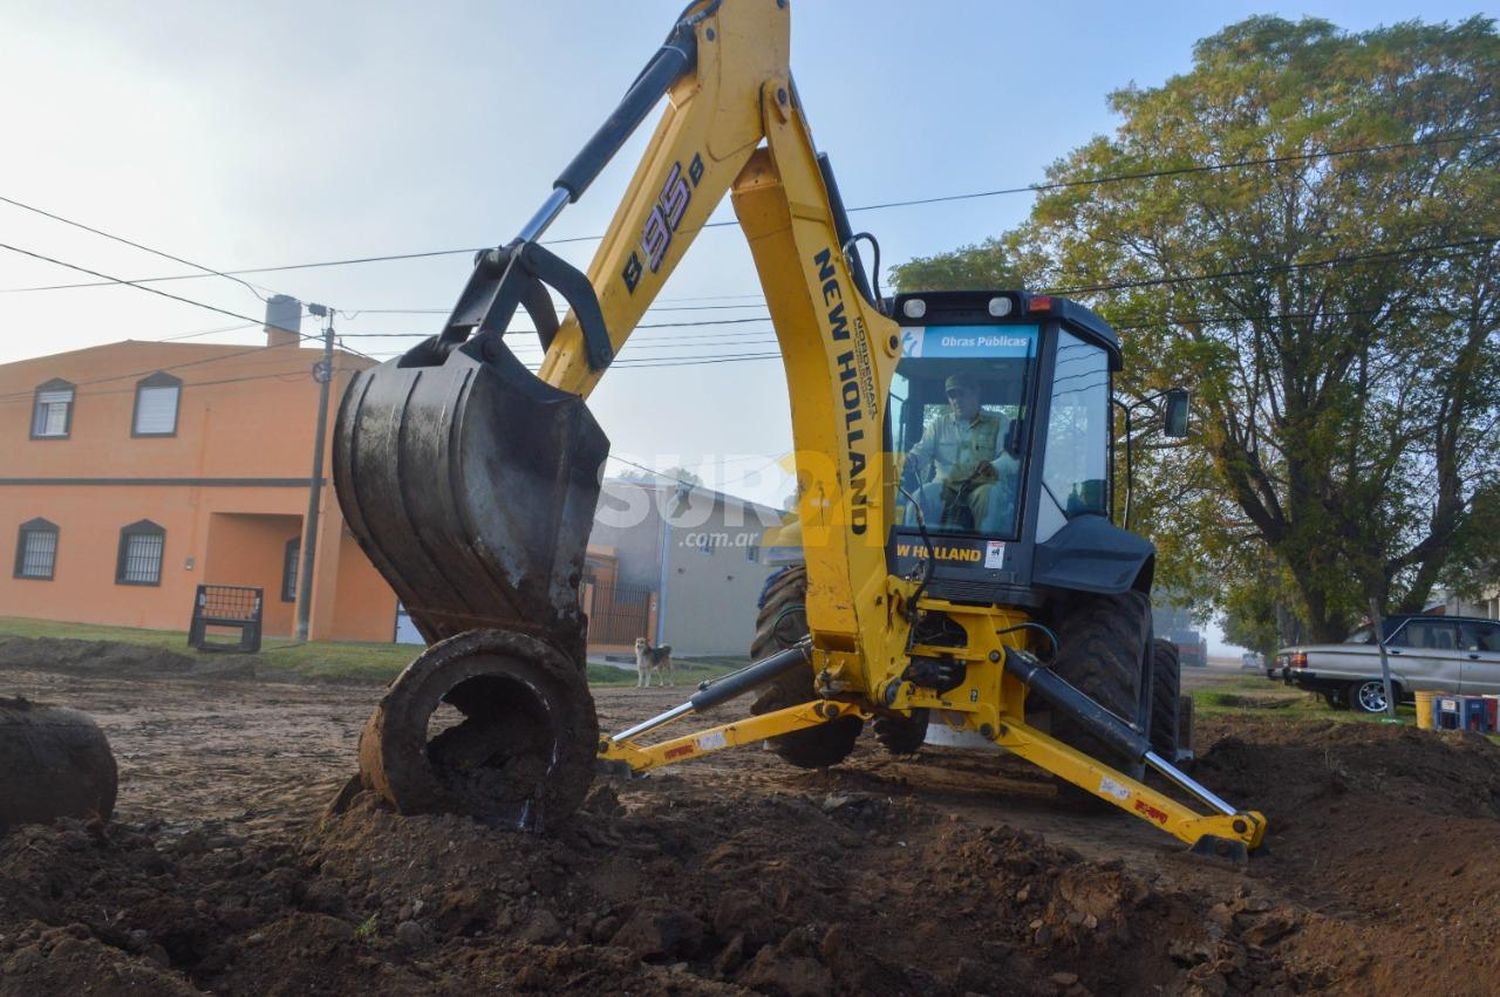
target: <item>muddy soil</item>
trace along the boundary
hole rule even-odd
[[[824,773],[790,770],[763,749],[726,753],[645,779],[600,781],[572,824],[551,837],[503,834],[457,817],[396,817],[365,799],[335,818],[323,809],[353,769],[357,734],[381,690],[194,679],[140,665],[123,678],[73,664],[66,674],[0,660],[0,692],[87,710],[107,732],[120,762],[120,795],[113,821],[23,828],[0,840],[0,993],[452,993],[487,987],[501,992],[1141,994],[1495,992],[1500,963],[1500,748],[1474,736],[1277,718],[1199,719],[1200,777],[1227,798],[1270,816],[1269,852],[1242,871],[1201,863],[1142,822],[1061,813],[1047,779],[1015,759],[936,748],[896,761],[866,737],[849,763]],[[678,702],[682,690],[596,689],[602,729],[611,732]]]

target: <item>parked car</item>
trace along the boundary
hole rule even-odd
[[[1262,654],[1259,652],[1242,652],[1241,661],[1241,665],[1242,669],[1261,670],[1265,665]]]
[[[1398,701],[1410,700],[1418,689],[1467,695],[1500,694],[1500,621],[1464,617],[1393,615],[1382,622],[1393,694]],[[1344,643],[1289,647],[1278,652],[1274,666],[1284,683],[1321,694],[1331,706],[1370,714],[1386,712],[1380,655],[1371,626],[1356,631]]]

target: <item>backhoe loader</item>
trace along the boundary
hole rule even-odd
[[[793,765],[822,768],[844,760],[867,722],[890,750],[913,751],[932,728],[960,732],[1033,761],[1081,797],[1125,810],[1203,851],[1238,858],[1259,845],[1267,825],[1260,813],[1237,810],[1177,768],[1183,745],[1175,658],[1151,638],[1152,545],[1113,523],[1111,378],[1122,362],[1117,336],[1097,314],[1062,297],[998,290],[881,295],[858,250],[871,237],[852,231],[829,160],[818,152],[790,70],[788,0],[698,0],[688,6],[611,116],[556,179],[551,194],[510,243],[482,253],[443,330],[398,358],[359,374],[340,403],[333,474],[346,521],[430,645],[392,684],[360,738],[361,782],[403,813],[458,811],[506,828],[546,830],[574,812],[599,768],[639,772],[762,741]],[[801,563],[778,574],[763,596],[752,665],[702,687],[684,704],[627,730],[601,736],[584,675],[586,623],[577,594],[609,442],[584,403],[726,192],[750,247],[784,360],[795,447]],[[586,275],[548,251],[540,238],[665,96],[665,110]],[[523,308],[546,352],[536,374],[518,360],[506,340]],[[757,691],[748,716],[678,734],[682,719]],[[569,304],[559,319],[552,292]],[[1166,782],[1145,784],[1147,767]]]

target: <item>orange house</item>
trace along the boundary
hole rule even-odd
[[[125,341],[0,366],[0,544],[12,545],[12,571],[0,571],[0,615],[178,630],[188,628],[197,584],[245,585],[263,588],[264,633],[274,636],[293,634],[318,400],[312,366],[322,357],[319,344],[270,326],[265,347]],[[331,455],[326,451],[312,578],[309,635],[312,639],[388,641],[394,637],[396,597],[349,535],[327,476]],[[336,350],[330,401],[330,432],[338,401],[353,372],[372,362]]]

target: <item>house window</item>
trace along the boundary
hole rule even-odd
[[[176,434],[181,385],[180,379],[158,371],[137,383],[132,429],[132,436],[172,436]]]
[[[39,386],[36,390],[33,412],[31,435],[33,439],[58,438],[68,438],[71,427],[71,418],[74,396],[74,386],[66,381],[54,379]]]
[[[300,564],[300,537],[293,537],[286,542],[284,550],[283,565],[283,571],[281,599],[286,602],[294,602],[296,598],[298,579],[298,571]]]
[[[160,585],[165,533],[162,527],[148,520],[143,520],[127,526],[121,530],[116,576],[116,584],[145,585]]]
[[[14,577],[26,579],[51,580],[54,574],[58,540],[58,526],[44,519],[36,518],[20,525],[16,552]]]

